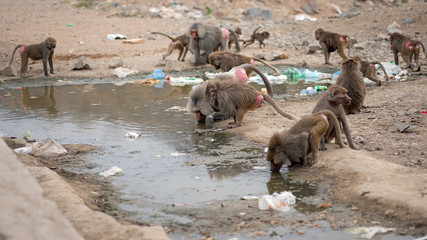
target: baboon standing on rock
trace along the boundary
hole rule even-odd
[[[391,48],[393,51],[394,56],[395,64],[398,65],[398,53],[400,52],[403,59],[407,64],[407,68],[413,69],[412,64],[412,58],[414,57],[416,64],[414,71],[420,71],[421,69],[419,60],[420,50],[421,45],[424,53],[427,57],[424,45],[419,41],[411,39],[399,33],[395,32],[390,36]]]
[[[47,66],[47,62],[49,62],[50,72],[52,74],[54,73],[53,66],[53,61],[52,59],[56,45],[56,41],[54,38],[48,37],[46,40],[38,44],[26,45],[21,44],[15,47],[14,49],[8,65],[9,66],[11,65],[14,57],[15,52],[19,47],[20,49],[21,64],[20,75],[22,77],[24,77],[28,67],[28,58],[31,58],[33,60],[38,60],[43,59],[43,63],[44,75],[48,76]]]
[[[344,50],[347,46],[348,44],[349,50],[348,55],[350,58],[351,52],[351,40],[348,36],[330,32],[326,31],[321,28],[318,28],[315,32],[315,36],[316,40],[318,40],[320,45],[323,50],[325,58],[325,64],[330,64],[329,61],[330,53],[333,52],[337,50],[337,51],[341,58],[345,59],[349,58],[346,55]]]
[[[341,64],[341,72],[338,77],[336,84],[348,90],[348,95],[351,99],[351,104],[343,106],[346,114],[359,112],[363,105],[366,94],[366,87],[363,78],[362,74],[359,69],[359,62],[351,58],[344,60]]]
[[[209,63],[209,56],[213,51],[219,47],[223,50],[228,49],[229,33],[231,32],[227,29],[222,29],[217,27],[201,24],[203,23],[193,23],[189,28],[187,32],[190,36],[190,40],[189,47],[191,51],[195,54],[195,65],[200,65],[200,51],[203,50],[206,52],[206,63]],[[238,45],[237,36],[235,36],[236,47]],[[235,35],[234,31],[231,33]]]
[[[275,133],[270,139],[266,158],[270,163],[270,171],[278,171],[285,162],[288,166],[296,164],[304,165],[308,164],[310,165],[314,164],[319,154],[319,143],[322,136],[327,131],[329,126],[333,125],[336,130],[336,139],[338,139],[337,144],[341,147],[345,147],[340,136],[341,134],[338,121],[337,120],[334,113],[328,110],[323,110],[316,113],[304,117],[292,126],[288,131],[284,131],[280,133]],[[307,156],[311,153],[312,155],[311,159],[307,159]]]

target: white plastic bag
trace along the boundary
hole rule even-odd
[[[104,171],[99,173],[99,175],[106,177],[111,176],[118,174],[123,173],[123,172],[122,168],[121,168],[117,166],[114,166],[108,170]]]
[[[274,193],[271,195],[264,195],[260,198],[258,202],[258,206],[260,210],[270,210],[270,209],[278,211],[286,212],[290,210],[291,209],[290,205],[295,204],[295,197],[292,193],[285,191],[286,192],[278,193]]]

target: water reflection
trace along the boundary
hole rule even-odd
[[[35,109],[41,109],[46,110],[51,114],[58,114],[58,110],[56,106],[56,101],[54,91],[54,87],[52,86],[49,87],[45,86],[43,95],[38,94],[34,94],[36,93],[38,89],[33,89],[25,87],[21,89],[22,99],[22,109],[25,111]],[[33,94],[30,93],[30,89],[33,93]]]

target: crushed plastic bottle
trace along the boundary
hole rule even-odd
[[[316,91],[318,92],[322,91],[326,91],[327,90],[327,86],[315,86]]]
[[[166,76],[162,70],[163,69],[155,69],[154,72],[148,75],[147,78],[160,79],[162,79],[166,77]]]
[[[313,95],[317,93],[317,90],[315,88],[311,87],[307,87],[306,89],[302,89],[300,92],[300,95],[309,95],[309,96]]]
[[[168,75],[166,78],[169,80],[169,84],[173,86],[180,86],[191,85],[195,85],[203,82],[204,80],[200,78],[184,77],[179,77],[175,78]]]
[[[278,211],[286,212],[290,210],[291,209],[290,205],[292,205],[296,203],[295,197],[291,192],[283,191],[285,192],[278,193],[274,193],[271,195],[265,195],[261,196],[258,201],[258,206],[260,210],[270,210],[270,209]]]

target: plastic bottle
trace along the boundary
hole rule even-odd
[[[318,92],[322,91],[326,91],[327,89],[327,87],[325,86],[315,86],[316,91]]]

